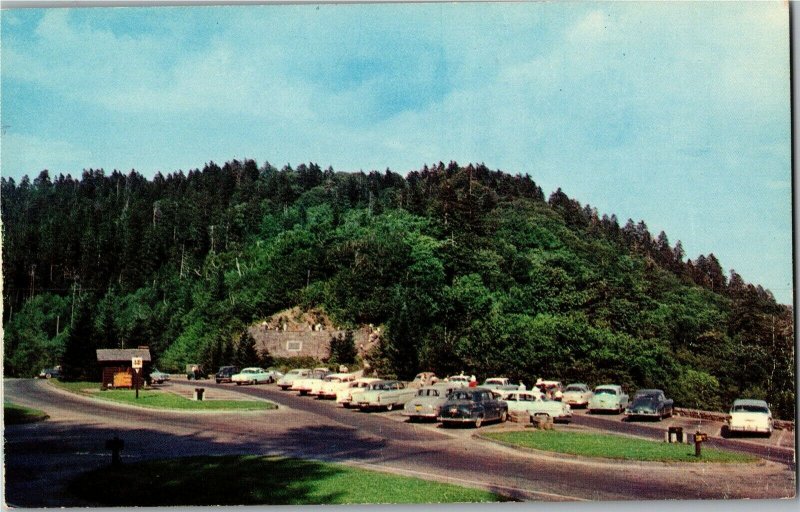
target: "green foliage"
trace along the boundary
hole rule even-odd
[[[291,306],[324,309],[337,325],[355,328],[368,323],[384,328],[380,345],[365,359],[379,375],[408,378],[425,369],[444,375],[465,371],[483,377],[500,374],[529,383],[539,377],[599,383],[616,382],[630,389],[658,386],[674,396],[678,405],[722,409],[745,393],[769,398],[778,417],[795,416],[794,318],[792,308],[777,304],[769,292],[731,271],[729,279],[712,253],[686,261],[680,241],[673,248],[666,233],[651,235],[644,221],[621,222],[556,190],[546,202],[543,192],[528,176],[513,176],[478,165],[438,164],[401,176],[392,172],[338,173],[311,163],[280,169],[236,159],[221,166],[211,162],[202,169],[145,179],[140,174],[88,170],[78,179],[44,173],[32,182],[2,179],[4,314],[4,369],[8,375],[28,376],[61,362],[72,378],[98,373],[93,349],[148,346],[161,369],[181,373],[187,363],[200,363],[208,370],[236,361],[241,365],[318,366],[319,360],[274,360],[242,335],[249,326]],[[330,362],[352,359],[345,346],[332,350]]]
[[[329,341],[329,353],[328,364],[337,364],[350,365],[356,362],[357,352],[353,332],[349,330],[336,336],[332,335]]]

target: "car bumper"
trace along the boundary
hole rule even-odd
[[[728,425],[728,430],[734,432],[741,432],[748,433],[746,432],[759,433],[771,433],[771,428],[767,426],[751,425],[738,425],[734,426],[732,425]]]
[[[478,419],[471,417],[460,417],[442,416],[438,416],[436,420],[445,423],[473,423]]]

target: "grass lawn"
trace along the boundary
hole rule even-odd
[[[650,441],[609,434],[602,434],[550,431],[525,431],[517,432],[488,433],[483,435],[488,438],[533,449],[591,457],[644,461],[716,462],[757,462],[757,458],[739,453],[704,447],[700,458],[694,457],[694,445]]]
[[[38,422],[50,417],[42,411],[21,406],[8,402],[4,402],[4,424],[9,425]]]
[[[100,399],[125,403],[142,407],[151,408],[191,410],[260,410],[277,409],[276,405],[268,401],[245,400],[212,400],[194,401],[164,390],[156,389],[139,390],[139,399],[135,398],[135,390],[119,389],[100,391],[100,382],[64,382],[56,380],[50,380],[53,385],[72,392]]]
[[[342,465],[289,458],[257,456],[203,456],[149,461],[125,465],[119,469],[103,468],[84,474],[70,484],[69,491],[77,496],[100,505],[123,506],[219,505],[271,505],[411,503],[470,502],[508,501],[503,497],[486,491],[354,468]]]

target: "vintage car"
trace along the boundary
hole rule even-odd
[[[625,415],[628,419],[643,418],[657,418],[659,421],[665,417],[670,417],[673,413],[673,408],[674,400],[666,398],[664,392],[658,389],[645,389],[637,391],[632,401],[625,409]]]
[[[275,382],[275,373],[258,367],[249,367],[244,369],[239,373],[231,376],[231,382],[232,382],[238,385],[245,384],[258,384]]]
[[[536,382],[535,387],[539,388],[545,395],[554,400],[562,400],[563,396],[563,386],[560,381],[546,380],[539,378]]]
[[[439,383],[429,386],[418,389],[416,394],[410,401],[406,403],[403,411],[403,415],[407,416],[411,422],[421,419],[436,419],[439,415],[441,405],[446,401],[448,396],[452,391],[461,387],[460,385],[449,383]]]
[[[215,375],[215,379],[216,383],[231,382],[232,376],[240,372],[239,367],[235,366],[221,366],[218,371]]]
[[[311,375],[311,369],[302,368],[298,369],[293,369],[288,372],[280,378],[277,382],[277,386],[281,389],[285,391],[291,387],[294,380],[302,378],[306,378]]]
[[[155,368],[153,368],[149,375],[149,381],[152,385],[153,383],[158,384],[162,384],[166,381],[170,381],[170,375],[166,373],[162,372]]]
[[[515,389],[517,386],[513,386],[508,378],[504,377],[492,377],[486,379],[480,387],[488,389],[497,389],[504,388],[511,389],[512,385]]]
[[[422,372],[417,374],[413,380],[409,383],[409,387],[414,388],[420,388],[432,385],[439,381],[438,377],[432,372]]]
[[[451,376],[446,378],[445,381],[449,383],[455,384],[462,387],[468,387],[470,382],[470,376],[461,374],[462,375],[457,375]]]
[[[54,378],[61,378],[62,375],[61,370],[61,366],[55,366],[57,367],[42,369],[37,376],[39,378],[49,379]]]
[[[567,386],[564,391],[562,397],[562,401],[574,408],[579,407],[587,407],[590,399],[594,395],[586,383],[572,383]]]
[[[384,409],[390,411],[396,407],[403,406],[415,396],[416,390],[408,387],[404,382],[393,380],[383,380],[369,385],[362,393],[357,396],[357,402],[360,410],[365,411],[380,409]]]
[[[772,433],[774,428],[772,415],[768,404],[764,400],[746,399],[736,399],[731,408],[722,433],[726,436],[733,432],[748,433],[758,433],[765,434],[768,438]]]
[[[592,413],[600,411],[612,411],[618,413],[624,411],[628,404],[629,398],[619,385],[608,384],[595,387],[594,393],[588,404],[588,412]]]
[[[381,381],[383,379],[375,378],[370,378],[362,377],[350,382],[346,388],[337,392],[336,399],[336,403],[346,408],[350,407],[352,405],[357,405],[357,397],[368,388],[370,384]]]
[[[308,394],[323,399],[335,399],[338,391],[347,388],[350,382],[354,381],[356,378],[355,374],[349,373],[335,373],[327,376],[320,381],[314,381]]]
[[[569,405],[560,401],[550,400],[545,397],[541,394],[535,394],[530,391],[510,391],[503,394],[503,399],[506,403],[509,411],[519,411],[529,413],[531,417],[540,416],[548,416],[555,419],[568,421],[572,416],[572,411]]]
[[[294,380],[290,386],[290,390],[299,392],[300,396],[304,396],[308,394],[317,381],[321,381],[332,372],[327,368],[321,367],[313,369],[308,377],[302,377]]]
[[[508,406],[506,402],[495,397],[491,390],[482,388],[461,388],[453,391],[442,405],[440,409],[440,414],[437,419],[445,425],[456,423],[472,423],[477,429],[486,421],[498,420],[504,423],[508,417]]]

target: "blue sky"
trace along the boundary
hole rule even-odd
[[[653,235],[664,229],[673,243],[680,239],[689,257],[714,252],[726,270],[734,267],[746,280],[766,286],[783,304],[792,302],[791,184],[788,7],[781,3],[607,3],[548,2],[515,4],[426,4],[2,10],[2,176],[36,176],[41,169],[78,175],[85,168],[136,170],[148,175],[202,167],[205,162],[249,158],[279,166],[312,161],[342,171],[391,169],[401,174],[438,161],[478,162],[513,173],[528,173],[549,193],[559,187],[572,197],[622,219],[644,219]]]

